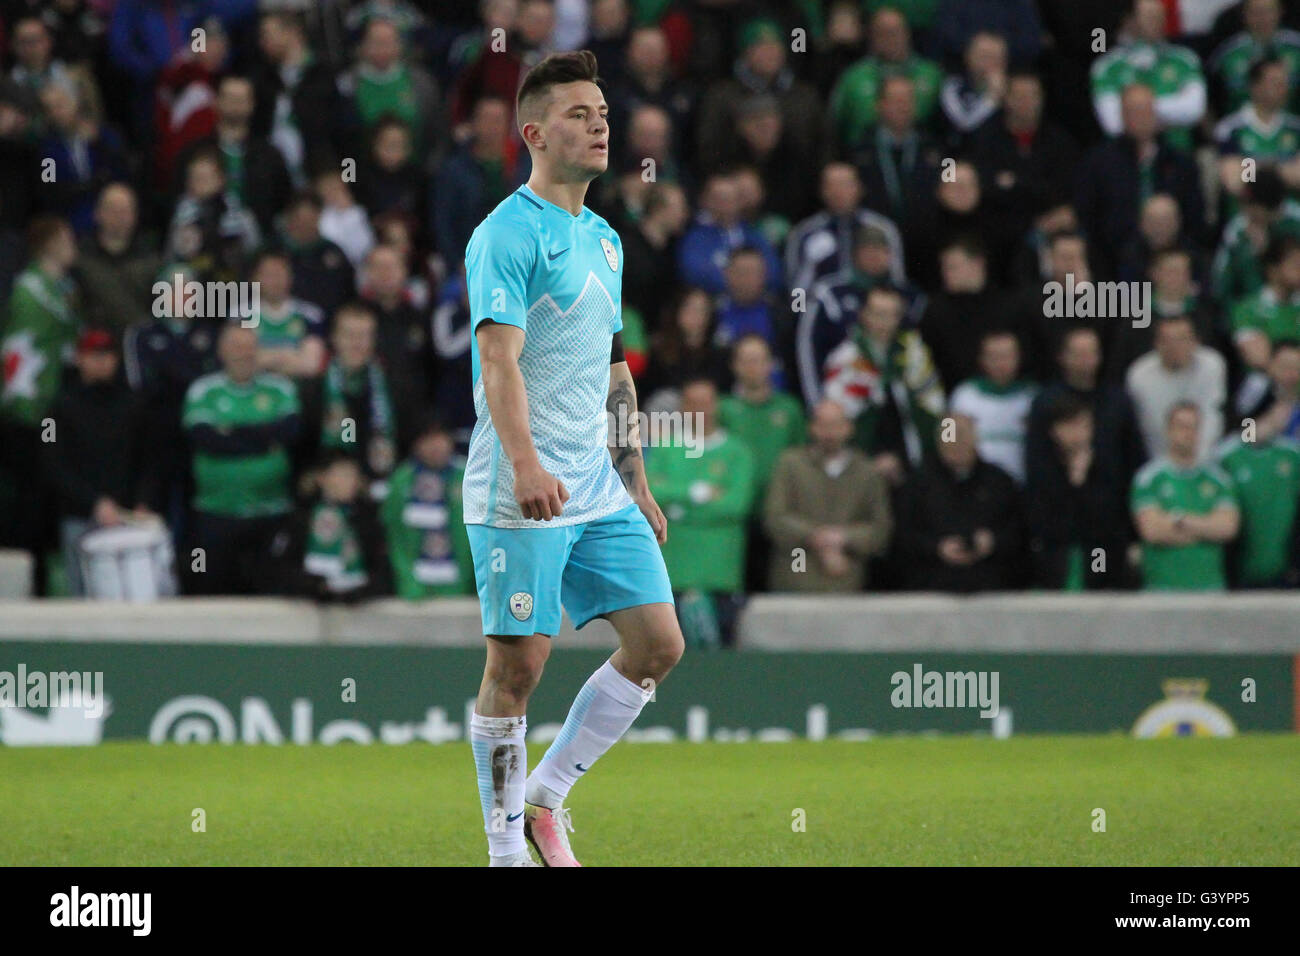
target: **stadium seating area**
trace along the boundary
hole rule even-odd
[[[666,556],[684,626],[698,643],[726,643],[744,595],[765,591],[1292,588],[1300,581],[1300,8],[1276,1],[1067,0],[388,0],[304,2],[261,0],[3,0],[0,4],[0,546],[33,554],[36,595],[95,594],[84,543],[103,529],[160,528],[175,554],[181,593],[304,595],[322,600],[473,595],[475,584],[460,512],[460,460],[474,421],[464,250],[474,226],[530,174],[513,107],[521,76],[547,53],[588,48],[597,55],[611,123],[610,167],[587,198],[623,239],[623,338],[644,411],[693,414],[707,436],[698,458],[675,446],[646,449],[651,486],[671,523]]]

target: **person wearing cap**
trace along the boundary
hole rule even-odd
[[[42,444],[44,472],[54,494],[69,591],[78,596],[84,593],[77,551],[77,540],[89,529],[117,526],[133,515],[139,517],[150,513],[144,505],[145,449],[152,438],[143,431],[140,401],[121,378],[118,345],[112,333],[102,328],[88,328],[78,338],[74,357],[77,375],[64,386],[49,415],[55,424],[57,440]]]
[[[732,145],[741,104],[753,94],[766,94],[775,98],[779,107],[784,131],[795,152],[800,155],[816,155],[824,144],[823,109],[821,100],[814,87],[796,78],[787,61],[791,41],[774,20],[759,17],[744,24],[739,35],[740,54],[732,77],[718,81],[709,87],[701,101],[696,120],[696,155],[705,167],[727,153]]]

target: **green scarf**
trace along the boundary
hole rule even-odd
[[[348,397],[359,394],[365,383],[369,383],[370,405],[369,421],[372,432],[370,448],[366,449],[366,459],[375,475],[386,475],[394,465],[395,449],[395,428],[393,411],[384,373],[376,362],[370,362],[364,370],[345,372],[336,360],[329,363],[324,379],[324,413],[322,417],[321,445],[326,448],[346,448],[353,444],[344,440],[341,421],[349,415]]]
[[[304,567],[309,573],[323,577],[329,590],[337,593],[352,590],[367,584],[368,578],[358,537],[351,524],[349,510],[344,506],[323,502],[314,507],[311,515],[305,552]]]

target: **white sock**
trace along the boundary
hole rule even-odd
[[[524,789],[527,756],[525,747],[526,717],[485,717],[475,712],[471,718],[470,736],[490,857],[504,857],[526,851],[523,829]]]
[[[638,716],[648,696],[641,687],[619,673],[607,660],[588,680],[578,694],[559,733],[540,762],[528,778],[524,796],[528,803],[553,809],[560,805],[577,779],[621,738]]]

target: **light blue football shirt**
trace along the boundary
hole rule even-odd
[[[526,330],[519,362],[528,401],[530,431],[542,466],[564,484],[570,495],[560,517],[547,522],[524,518],[513,496],[513,470],[493,425],[483,387],[476,336],[472,336],[472,380],[477,421],[471,437],[463,487],[464,522],[506,528],[546,528],[587,522],[609,515],[632,503],[609,456],[606,410],[612,334],[621,330],[622,246],[617,234],[604,219],[584,207],[578,217],[540,197],[524,185],[501,202],[473,232],[466,251],[466,272],[473,329],[486,318]]]

